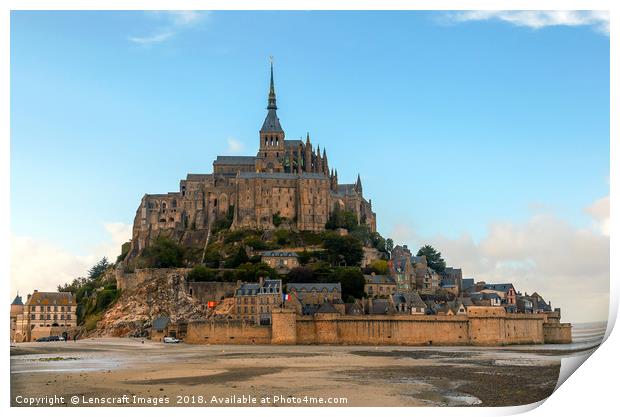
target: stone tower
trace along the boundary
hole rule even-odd
[[[271,63],[270,70],[270,85],[268,98],[267,115],[260,131],[260,141],[257,163],[257,171],[262,172],[284,172],[284,166],[283,162],[285,158],[285,135],[276,112],[277,108],[273,74],[273,63]]]

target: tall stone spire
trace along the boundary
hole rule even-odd
[[[320,147],[321,146],[317,145],[317,151],[316,156],[317,164],[315,172],[319,173],[323,173],[323,166],[321,156]]]
[[[326,151],[326,148],[324,148],[323,151],[322,164],[323,162],[323,171],[325,175],[329,175],[329,169]]]
[[[305,144],[304,168],[306,172],[312,172],[312,149],[309,134],[309,132],[307,132],[306,145]]]
[[[362,185],[359,173],[358,172],[357,180],[355,186],[355,190],[360,194],[362,194]]]
[[[277,110],[276,99],[275,89],[274,85],[273,68],[273,60],[271,57],[270,68],[270,87],[268,99],[268,105],[267,109],[269,110],[274,109],[272,110]]]
[[[270,86],[268,98],[268,112],[262,127],[260,131],[262,133],[284,133],[279,120],[276,110],[277,110],[276,99],[273,75],[273,61],[270,66]],[[283,142],[283,137],[279,139]],[[271,142],[271,135],[269,139]]]

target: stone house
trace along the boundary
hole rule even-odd
[[[162,342],[164,337],[168,337],[168,328],[171,324],[169,317],[161,316],[153,320],[150,332],[150,339],[153,341]]]
[[[425,315],[427,306],[416,291],[412,291],[410,292],[399,292],[395,293],[392,297],[395,309],[398,314]]]
[[[389,297],[396,293],[397,289],[397,284],[393,277],[388,276],[384,275],[377,275],[374,274],[370,275],[364,275],[365,283],[364,288],[364,292],[370,297]]]
[[[334,303],[338,302],[342,302],[342,292],[340,283],[289,283],[287,286],[287,290],[290,295],[298,300],[303,305],[320,305],[326,302]]]
[[[534,305],[530,297],[526,295],[524,296],[520,294],[517,294],[516,298],[516,302],[517,312],[519,313],[530,314],[534,313]]]
[[[282,281],[278,279],[262,279],[257,283],[242,283],[235,292],[235,298],[234,317],[239,320],[246,320],[258,324],[271,324],[271,313],[273,309],[282,306]]]
[[[26,303],[24,305],[20,296],[16,297],[11,306],[11,319],[12,339],[19,341],[29,341],[45,336],[68,333],[74,333],[77,329],[77,304],[75,296],[69,292],[40,292],[35,289],[32,295],[28,295]]]
[[[266,251],[261,253],[261,261],[267,264],[271,267],[275,269],[279,274],[286,274],[292,269],[300,266],[299,256],[296,252],[286,251]]]

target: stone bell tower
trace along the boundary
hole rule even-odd
[[[257,157],[256,168],[258,172],[284,172],[284,167],[283,163],[285,158],[285,135],[276,112],[277,108],[273,74],[273,62],[271,63],[270,84],[267,108],[268,112],[260,131],[260,138],[259,151]]]

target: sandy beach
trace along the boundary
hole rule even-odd
[[[39,405],[73,406],[143,406],[147,405],[172,406],[429,406],[498,406],[521,405],[539,401],[552,394],[558,378],[561,358],[585,348],[553,346],[526,346],[495,348],[470,347],[320,346],[283,346],[263,345],[241,346],[220,346],[156,343],[145,339],[83,339],[77,342],[23,343],[11,347],[11,384],[12,406]]]

